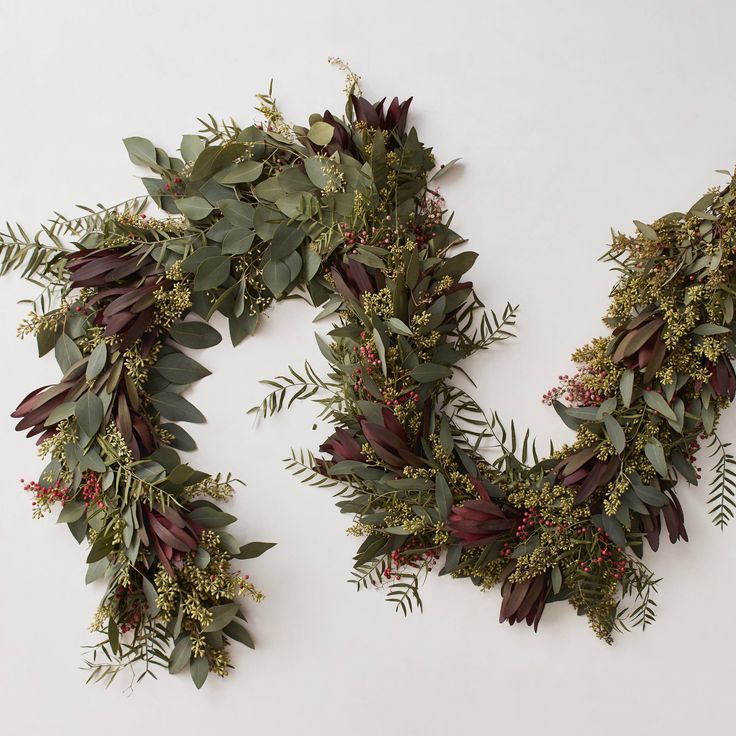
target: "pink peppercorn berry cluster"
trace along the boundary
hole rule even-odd
[[[100,477],[94,473],[90,473],[83,476],[84,483],[81,488],[83,499],[86,507],[93,505],[101,509],[106,506],[102,498],[102,487]]]
[[[360,334],[361,340],[361,345],[354,346],[353,350],[365,365],[367,375],[373,375],[374,368],[380,368],[381,364],[380,359],[375,350],[373,343],[369,338],[366,332],[362,331]],[[387,406],[397,406],[408,401],[419,402],[419,396],[417,391],[411,390],[401,394],[398,398],[392,399],[384,397]],[[357,395],[362,391],[364,386],[363,377],[363,366],[358,366],[355,371],[353,388]]]
[[[388,580],[392,578],[397,579],[401,579],[401,573],[398,571],[400,567],[407,566],[416,568],[426,564],[429,571],[435,566],[440,555],[439,551],[435,549],[430,549],[417,554],[404,554],[401,548],[392,552],[390,556],[390,560],[387,564],[383,572],[384,577]],[[412,546],[417,543],[417,539],[411,538],[406,544],[404,549]]]
[[[557,400],[564,396],[564,400],[573,406],[582,407],[598,406],[604,401],[606,397],[589,389],[582,381],[585,376],[595,375],[603,378],[607,377],[607,371],[603,370],[596,371],[586,368],[577,371],[575,375],[571,376],[565,374],[558,377],[560,384],[546,392],[542,398],[542,403],[550,406]]]
[[[164,190],[170,193],[173,197],[178,198],[183,197],[184,189],[184,185],[182,179],[179,177],[175,177],[171,182],[167,182],[164,186]]]
[[[550,527],[554,526],[554,522],[550,520],[544,519],[543,515],[534,507],[531,507],[525,511],[516,527],[513,531],[514,539],[505,543],[500,553],[500,557],[507,557],[511,555],[515,547],[519,544],[526,541],[537,527]]]
[[[420,215],[423,220],[422,224],[400,225],[396,230],[386,231],[376,226],[360,229],[354,229],[354,225],[342,222],[339,226],[342,231],[346,248],[356,255],[358,246],[371,244],[381,246],[386,246],[394,242],[397,236],[412,235],[417,246],[424,246],[435,234],[434,226],[441,224],[445,206],[444,198],[435,193],[430,197],[424,200],[420,207]],[[392,215],[385,215],[386,228],[391,228]]]
[[[697,480],[701,479],[702,467],[694,465],[696,461],[696,454],[699,450],[701,446],[699,441],[707,439],[707,435],[701,434],[698,438],[694,438],[687,446],[687,452],[686,459],[695,467]]]
[[[622,557],[623,549],[615,545],[600,526],[593,531],[593,537],[597,544],[599,554],[595,557],[591,556],[588,560],[579,561],[579,568],[583,573],[588,574],[598,566],[602,572],[609,572],[616,581],[621,580],[625,573],[628,566],[627,560]],[[579,535],[585,536],[589,530],[581,526],[577,531]]]
[[[89,310],[86,305],[82,304],[71,305],[67,304],[61,309],[67,313],[73,312],[79,314],[84,315],[88,314]]]
[[[30,481],[26,482],[24,478],[20,480],[23,485],[23,490],[28,491],[34,494],[34,500],[31,505],[43,508],[48,508],[58,501],[63,505],[70,498],[68,486],[62,485],[60,478],[51,486],[44,486],[35,481]]]
[[[129,606],[130,610],[124,613],[124,619],[119,622],[119,631],[124,634],[135,628],[141,623],[144,606],[148,605],[144,600],[131,595],[136,591],[132,585],[128,586],[123,586],[119,585],[115,592],[115,596],[118,611]]]
[[[372,226],[370,229],[356,230],[348,223],[341,223],[339,226],[343,232],[344,242],[347,249],[350,249],[353,254],[357,254],[357,246],[362,245],[367,245],[370,240],[373,245],[391,245],[392,239],[387,232],[382,237],[380,233],[377,239],[378,227]],[[386,215],[386,222],[390,223],[392,219],[390,215]]]

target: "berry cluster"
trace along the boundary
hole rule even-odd
[[[367,336],[367,332],[361,331],[361,345],[354,346],[353,351],[358,355],[360,360],[365,364],[367,374],[372,375],[374,367],[380,367],[381,363],[380,359],[371,340]],[[363,387],[363,366],[358,366],[355,371],[354,376],[355,381],[353,386],[354,392],[359,393]]]
[[[136,595],[135,588],[131,585],[126,586],[120,585],[116,588],[115,596],[119,618],[119,631],[124,634],[132,630],[136,629],[141,622],[143,617],[145,601],[141,599],[140,595]]]
[[[598,554],[591,555],[587,560],[581,560],[578,565],[583,573],[589,574],[597,565],[600,569],[601,573],[606,572],[610,573],[615,580],[621,580],[625,573],[628,566],[627,560],[622,555],[624,550],[615,545],[600,526],[593,531],[593,542]],[[581,527],[577,532],[582,536],[587,535],[588,529]]]
[[[534,507],[529,507],[520,518],[519,522],[513,530],[514,539],[505,542],[500,553],[500,557],[507,557],[511,555],[514,549],[518,544],[528,540],[535,529],[540,526],[550,527],[554,525],[553,521],[544,519],[543,515]]]
[[[542,403],[550,406],[561,397],[572,406],[584,407],[599,406],[606,397],[588,388],[583,381],[584,377],[591,375],[591,371],[587,369],[580,369],[572,376],[565,374],[558,377],[560,383],[546,392],[542,397]],[[602,378],[607,377],[607,371],[603,370],[595,372]]]
[[[180,177],[176,177],[169,183],[164,184],[165,191],[169,193],[176,198],[183,196],[184,190],[184,183]]]
[[[28,491],[34,494],[34,499],[31,505],[35,507],[34,515],[41,516],[49,510],[54,503],[59,502],[63,504],[70,499],[68,486],[63,485],[60,478],[52,485],[44,486],[35,481],[26,481],[22,478],[23,490]]]
[[[94,473],[90,473],[83,476],[84,483],[81,488],[83,498],[86,507],[94,505],[101,509],[106,506],[102,498],[102,487],[99,475]]]
[[[357,254],[357,246],[362,245],[366,245],[370,242],[379,245],[391,245],[392,239],[389,232],[384,232],[382,227],[379,234],[379,227],[373,226],[370,229],[354,230],[350,224],[345,223],[341,223],[340,227],[343,231],[344,242],[347,249],[352,249],[353,254]],[[386,215],[386,222],[391,222],[391,215]]]
[[[418,568],[426,565],[427,570],[431,570],[435,565],[441,553],[435,549],[429,549],[419,553],[407,553],[406,550],[419,542],[414,538],[410,538],[406,544],[401,548],[392,552],[390,556],[390,560],[382,573],[387,580],[392,578],[397,579],[401,579],[400,567],[407,566],[414,568]]]

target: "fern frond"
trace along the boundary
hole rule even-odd
[[[140,195],[122,201],[111,206],[107,206],[99,203],[94,207],[90,207],[83,205],[76,205],[78,209],[82,210],[85,214],[70,218],[58,212],[54,213],[56,217],[48,225],[43,227],[42,231],[50,238],[55,239],[62,237],[78,237],[102,229],[105,222],[113,214],[124,214],[136,216],[143,212],[150,200],[149,195]]]
[[[709,485],[709,491],[707,504],[709,513],[714,524],[723,530],[733,517],[736,509],[736,457],[728,450],[732,443],[723,443],[715,433],[709,447],[712,451],[710,457],[717,458],[711,470],[713,475]]]
[[[296,400],[306,400],[311,398],[320,390],[330,391],[330,386],[318,376],[307,360],[305,361],[303,375],[297,372],[293,367],[289,366],[289,375],[280,375],[272,380],[261,380],[261,384],[269,386],[273,389],[264,398],[261,403],[248,409],[248,413],[267,418],[283,410],[285,402],[288,410]],[[286,400],[289,395],[288,403]]]
[[[622,582],[622,597],[633,596],[634,609],[623,608],[617,615],[616,627],[628,631],[627,622],[630,627],[645,629],[653,624],[656,618],[656,610],[657,604],[653,597],[657,592],[657,586],[661,579],[654,579],[654,573],[636,558],[629,558],[629,563],[626,574]]]
[[[170,639],[165,626],[160,623],[149,623],[140,631],[136,632],[136,637],[131,643],[119,642],[116,649],[112,645],[108,637],[93,645],[84,648],[91,651],[91,658],[84,660],[85,668],[90,672],[86,683],[102,683],[108,688],[122,671],[130,671],[131,679],[128,689],[132,689],[133,685],[147,676],[157,679],[154,667],[167,668],[169,657],[166,651],[170,645]],[[136,675],[135,666],[141,662],[144,668],[140,674]]]
[[[370,585],[377,587],[381,587],[385,581],[384,577],[387,566],[386,558],[383,556],[357,566],[351,573],[351,578],[348,582],[355,585],[357,590],[366,589]]]
[[[41,284],[47,276],[55,274],[54,266],[61,260],[67,251],[54,242],[50,244],[42,241],[43,230],[36,234],[33,238],[29,237],[21,226],[6,223],[6,232],[0,232],[0,276],[4,276],[12,271],[21,271],[21,276],[30,281]]]
[[[290,457],[283,460],[286,465],[286,469],[290,471],[293,476],[298,477],[301,482],[312,487],[331,488],[339,485],[339,481],[323,474],[317,469],[315,457],[311,451],[306,452],[302,449],[297,453],[292,447]]]
[[[416,573],[403,573],[397,573],[398,579],[388,585],[388,591],[386,597],[386,601],[395,605],[395,611],[401,610],[405,616],[412,612],[415,607],[421,612],[424,608],[419,593],[419,575]]]
[[[517,336],[513,330],[516,323],[519,305],[513,306],[507,302],[500,317],[492,310],[486,311],[483,305],[474,294],[473,299],[458,315],[458,326],[455,334],[457,339],[456,348],[465,356],[480,350],[485,350],[497,342]],[[476,324],[477,311],[481,311],[480,321]]]

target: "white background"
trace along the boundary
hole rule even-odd
[[[736,9],[731,2],[427,2],[318,3],[172,2],[0,2],[0,87],[2,94],[0,217],[33,226],[56,210],[72,213],[74,204],[115,203],[143,190],[120,142],[127,135],[144,135],[171,151],[204,113],[253,121],[253,93],[266,90],[270,77],[287,117],[302,123],[311,112],[342,108],[342,76],[326,64],[327,55],[344,56],[362,76],[368,97],[415,95],[411,120],[442,161],[462,155],[464,165],[442,185],[459,229],[482,255],[472,274],[481,298],[497,309],[508,299],[521,304],[518,340],[496,348],[470,364],[481,403],[559,443],[571,436],[539,398],[569,366],[570,351],[598,334],[613,276],[598,260],[611,226],[631,230],[631,222],[688,207],[736,161],[733,43]],[[706,487],[682,489],[691,543],[664,547],[647,559],[661,575],[658,621],[650,631],[620,636],[612,648],[600,643],[565,603],[548,608],[539,631],[497,625],[499,594],[478,592],[469,582],[433,577],[424,588],[425,614],[402,618],[374,590],[358,594],[345,582],[355,545],[328,491],[303,487],[282,468],[290,446],[316,449],[326,433],[311,430],[316,407],[307,405],[255,428],[245,411],[263,395],[257,382],[307,358],[320,367],[310,308],[299,302],[279,305],[255,337],[234,350],[226,343],[200,357],[215,373],[189,394],[210,422],[192,429],[201,447],[192,462],[211,470],[230,469],[249,484],[232,504],[241,536],[280,544],[247,568],[268,598],[248,611],[257,651],[234,647],[236,669],[226,681],[211,680],[198,694],[186,675],[145,681],[129,697],[122,682],[108,689],[83,685],[86,675],[77,668],[100,589],[84,586],[84,551],[50,518],[36,522],[18,480],[39,470],[33,443],[16,434],[8,414],[28,391],[59,376],[53,360],[37,361],[33,343],[16,341],[14,329],[26,311],[16,301],[34,295],[34,288],[9,277],[0,288],[0,451],[2,462],[0,649],[0,729],[9,734],[247,733],[266,734],[617,733],[732,734],[736,528],[721,533],[710,525],[705,510]],[[729,414],[721,429],[725,439],[736,439],[736,420]]]

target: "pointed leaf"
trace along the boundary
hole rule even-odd
[[[197,689],[201,689],[207,678],[209,671],[208,658],[205,656],[192,659],[190,666],[190,675]]]
[[[205,322],[193,321],[182,321],[173,325],[169,332],[169,336],[179,344],[190,348],[199,349],[211,347],[220,343],[222,338],[218,331]]]
[[[176,206],[182,214],[190,220],[194,221],[198,221],[203,219],[210,215],[213,210],[212,205],[202,197],[198,196],[194,196],[176,200]]]
[[[663,448],[660,442],[654,438],[650,438],[647,442],[644,449],[646,456],[659,475],[667,478],[668,472],[667,464]]]
[[[54,351],[57,362],[63,373],[65,373],[76,363],[83,358],[81,351],[75,343],[66,333],[62,333],[56,343]]]
[[[181,671],[189,661],[191,653],[191,638],[186,634],[174,647],[169,657],[168,669],[171,674],[175,674]]]
[[[217,177],[218,180],[221,184],[228,185],[253,182],[259,178],[262,172],[264,164],[261,162],[251,160],[247,160],[237,165],[236,167]]]
[[[614,448],[618,454],[621,454],[625,448],[626,444],[626,439],[625,434],[621,426],[615,418],[609,414],[605,414],[603,419],[606,433]]]
[[[107,347],[105,343],[101,341],[94,349],[90,355],[87,364],[86,372],[85,376],[88,381],[92,380],[98,376],[104,368],[107,361]]]
[[[171,383],[179,385],[192,383],[212,374],[211,372],[196,361],[186,355],[176,352],[165,355],[156,362],[155,369]]]
[[[651,390],[649,391],[644,391],[643,396],[645,403],[653,410],[657,412],[666,418],[674,421],[678,420],[676,414],[666,401],[663,396],[656,391]]]
[[[87,391],[77,402],[75,406],[75,415],[80,428],[89,437],[93,437],[101,426],[104,412],[104,407],[102,401],[96,394],[91,391]]]
[[[632,395],[635,375],[633,370],[627,369],[622,373],[619,386],[624,406],[628,409],[631,405]]]
[[[140,137],[130,137],[124,139],[123,142],[127,150],[130,159],[134,164],[151,168],[157,168],[156,150],[153,144],[147,139]]]
[[[154,406],[162,416],[173,421],[185,421],[195,423],[205,423],[206,419],[202,413],[187,400],[178,394],[168,391],[163,391],[152,396],[151,400]]]

